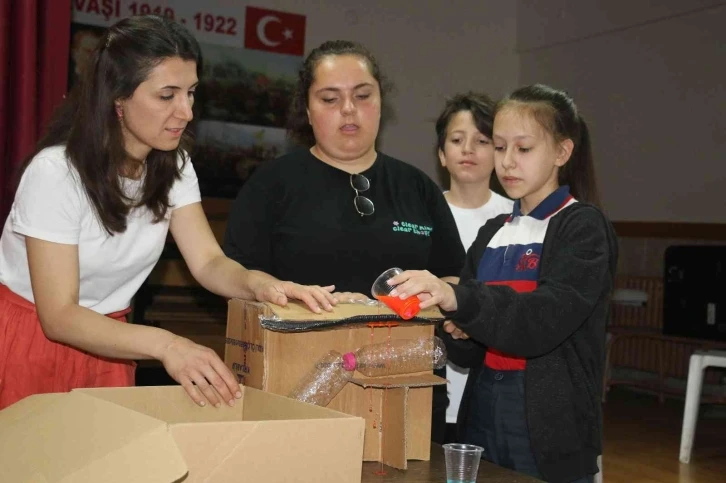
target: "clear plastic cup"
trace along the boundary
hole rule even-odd
[[[372,295],[378,300],[384,303],[401,317],[405,320],[410,319],[417,315],[420,310],[419,300],[417,296],[412,296],[402,300],[398,296],[393,297],[388,294],[396,287],[388,284],[388,280],[404,271],[401,268],[395,267],[384,271],[375,281],[372,287]]]
[[[449,443],[451,444],[444,444],[447,483],[476,483],[478,470],[483,448],[475,445]]]

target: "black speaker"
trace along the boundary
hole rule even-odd
[[[671,246],[666,249],[665,256],[663,330],[664,335],[676,336],[721,341],[726,341],[726,246]]]

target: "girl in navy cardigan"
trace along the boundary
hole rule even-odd
[[[602,432],[601,393],[608,305],[617,263],[617,243],[612,227],[599,208],[588,128],[568,94],[540,84],[517,89],[496,106],[493,135],[496,173],[508,195],[516,200],[512,215],[502,215],[487,222],[469,250],[459,285],[447,284],[425,271],[408,271],[391,280],[401,299],[418,293],[422,308],[438,305],[449,320],[444,324],[450,360],[471,370],[458,418],[460,441],[484,447],[484,457],[497,464],[552,482],[592,482],[601,448]]]

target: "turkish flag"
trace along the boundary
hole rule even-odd
[[[244,47],[248,49],[255,49],[278,53],[302,56],[304,52],[306,16],[248,6],[246,10]]]

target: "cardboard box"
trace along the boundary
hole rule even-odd
[[[436,308],[422,311],[414,323],[404,322],[384,305],[339,304],[332,312],[315,314],[300,303],[291,302],[285,307],[233,299],[229,303],[225,357],[225,362],[245,385],[281,395],[288,395],[302,377],[331,349],[342,353],[354,351],[363,345],[394,339],[411,339],[423,336],[433,336],[435,323],[444,319]],[[429,372],[390,378],[368,378],[356,372],[355,377],[329,404],[328,408],[365,418],[365,440],[363,456],[364,461],[381,461],[390,466],[405,469],[407,460],[428,460],[430,455],[432,386],[447,382]],[[288,332],[265,329],[261,323],[261,317],[267,327],[285,325]]]
[[[356,417],[245,387],[242,398],[232,407],[198,407],[180,386],[86,389],[61,394],[45,394],[28,397],[0,412],[0,481],[18,483],[71,483],[80,482],[127,483],[215,482],[226,483],[237,481],[359,483],[361,476],[364,420]]]

